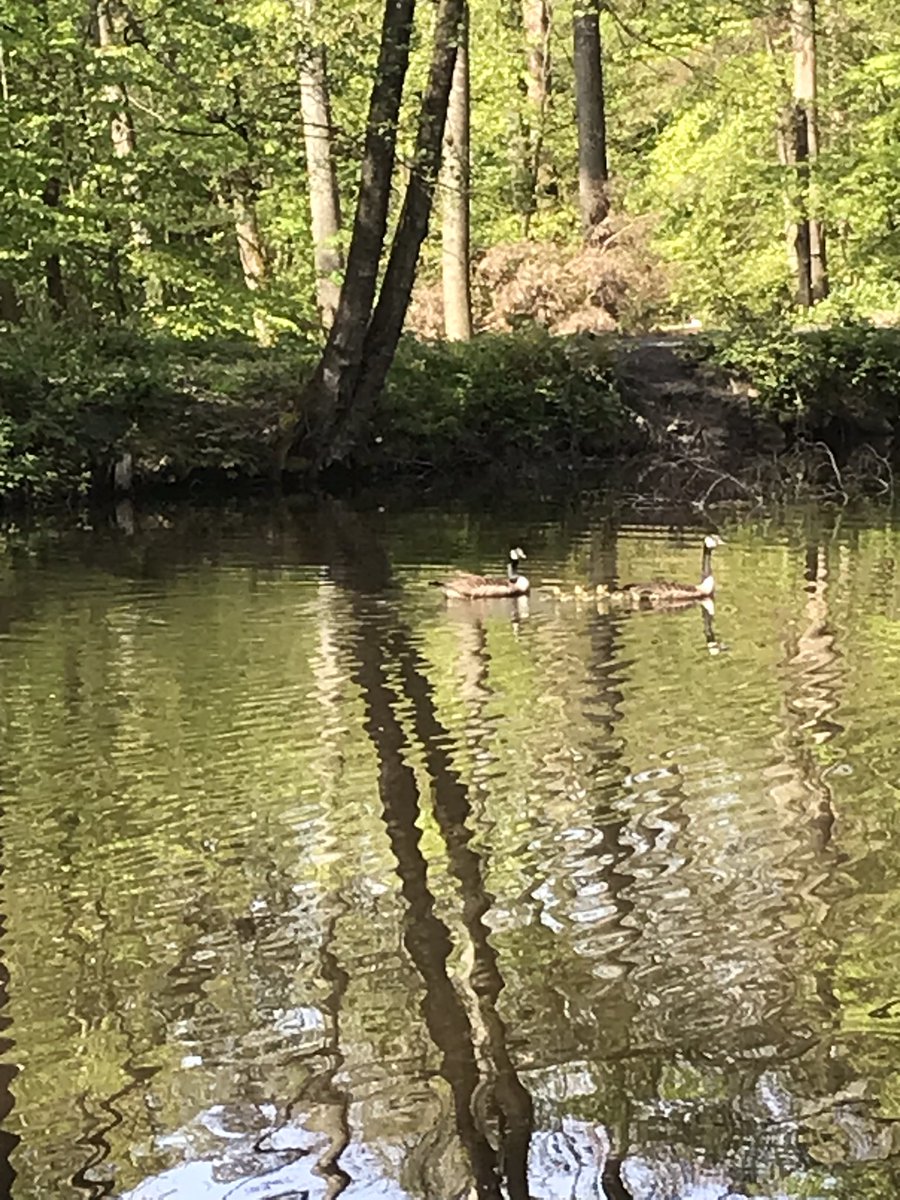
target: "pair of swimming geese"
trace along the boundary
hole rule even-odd
[[[645,583],[628,583],[617,589],[610,589],[603,584],[597,585],[595,591],[598,598],[637,604],[676,604],[696,600],[710,599],[715,593],[715,582],[712,569],[712,551],[724,542],[718,535],[709,534],[704,537],[700,583],[686,584],[667,580],[655,579]],[[506,578],[460,573],[443,580],[431,581],[433,586],[440,587],[447,598],[469,600],[524,596],[530,591],[530,581],[519,571],[519,562],[526,557],[521,548],[515,547],[510,550]],[[576,588],[576,595],[587,595],[583,588]]]

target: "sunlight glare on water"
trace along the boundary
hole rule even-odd
[[[0,1193],[16,1200],[110,1196],[131,1200],[317,1200],[328,1197],[697,1200],[714,1196],[892,1198],[900,1185],[900,779],[896,734],[900,691],[900,531],[885,514],[789,513],[779,519],[722,519],[715,610],[630,611],[595,600],[590,585],[660,575],[696,581],[703,530],[542,513],[518,520],[435,510],[367,514],[332,504],[315,510],[229,511],[137,518],[133,530],[8,531],[0,545],[0,884],[0,1117]],[[528,600],[446,601],[428,581],[457,569],[503,571],[508,546],[527,547]]]

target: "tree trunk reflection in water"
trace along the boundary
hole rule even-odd
[[[128,1082],[107,1098],[95,1102],[104,1115],[100,1119],[89,1109],[86,1094],[78,1103],[84,1127],[96,1126],[95,1130],[79,1139],[78,1144],[89,1148],[89,1155],[83,1166],[71,1174],[71,1183],[93,1200],[113,1196],[117,1189],[115,1179],[95,1179],[92,1174],[112,1157],[113,1148],[108,1136],[124,1122],[129,1114],[119,1104],[133,1094],[147,1097],[149,1083],[162,1069],[158,1066],[139,1066],[136,1061],[136,1055],[133,1051],[122,1064],[122,1071],[129,1076]],[[148,1132],[155,1123],[150,1116],[149,1107],[145,1102],[144,1109],[148,1117]]]
[[[6,1060],[15,1043],[5,1034],[12,1020],[4,1013],[9,1003],[9,988],[10,976],[3,957],[3,944],[6,933],[6,913],[0,913],[0,1060],[0,1104],[0,1196],[11,1196],[16,1173],[11,1161],[11,1155],[21,1140],[4,1126],[14,1104],[14,1099],[11,1089],[11,1085],[18,1072],[15,1064]],[[0,836],[0,883],[4,872],[4,844]],[[0,808],[0,830],[4,819],[4,811]]]
[[[388,606],[368,605],[363,594],[375,585],[385,587],[389,578],[387,563],[370,541],[361,540],[335,569],[351,591],[356,621],[354,677],[361,688],[365,707],[364,725],[379,759],[379,789],[385,824],[407,905],[403,942],[424,983],[423,1013],[430,1036],[441,1054],[441,1072],[453,1096],[456,1128],[470,1166],[476,1194],[489,1200],[503,1196],[503,1174],[509,1200],[527,1200],[527,1158],[532,1118],[531,1098],[520,1081],[507,1051],[505,1028],[495,1006],[503,981],[482,919],[491,902],[483,887],[480,861],[468,845],[471,835],[464,822],[470,811],[468,794],[441,746],[447,736],[435,713],[433,697],[408,630]],[[453,947],[448,927],[434,914],[434,899],[427,882],[427,861],[420,848],[420,797],[414,771],[406,760],[409,744],[397,714],[398,695],[387,682],[387,663],[400,664],[405,696],[412,700],[414,723],[434,786],[434,811],[463,895],[463,921],[472,940],[475,968],[471,981],[496,1073],[493,1097],[502,1118],[502,1164],[474,1110],[474,1099],[486,1084],[477,1062],[473,1026],[447,967]],[[356,541],[350,518],[338,522],[338,535]]]
[[[478,1197],[501,1197],[497,1157],[474,1117],[472,1103],[475,1090],[482,1082],[475,1057],[472,1030],[463,1005],[450,978],[447,965],[452,948],[448,929],[434,913],[434,899],[427,886],[427,863],[420,850],[419,797],[414,771],[404,760],[407,742],[394,711],[398,698],[385,683],[383,644],[376,644],[374,623],[368,625],[368,636],[359,639],[356,678],[362,689],[366,710],[365,727],[375,747],[380,762],[379,787],[385,823],[401,881],[401,889],[408,906],[405,920],[404,943],[425,985],[423,1012],[430,1035],[442,1055],[441,1072],[452,1090],[458,1132],[469,1159]]]
[[[353,1180],[340,1164],[340,1159],[350,1142],[349,1112],[350,1098],[348,1091],[334,1083],[345,1062],[340,1040],[342,1007],[350,979],[331,948],[335,940],[338,922],[349,906],[338,899],[340,882],[336,874],[324,904],[334,910],[323,933],[320,955],[320,977],[330,984],[330,991],[321,1005],[330,1019],[330,1032],[327,1042],[328,1067],[311,1081],[300,1098],[316,1103],[320,1112],[320,1126],[331,1140],[317,1163],[316,1171],[327,1180],[326,1200],[334,1200],[343,1193]],[[319,743],[323,758],[320,785],[323,798],[338,809],[343,797],[343,756],[341,742],[341,695],[344,684],[338,652],[333,609],[335,589],[321,580],[318,589],[319,643],[312,664],[318,709],[325,719],[320,730]]]
[[[350,1097],[347,1090],[338,1086],[335,1081],[344,1064],[345,1057],[341,1048],[341,1013],[350,978],[331,948],[335,940],[337,924],[346,909],[345,905],[330,918],[324,931],[320,951],[320,977],[330,984],[330,990],[321,1005],[330,1020],[330,1030],[325,1047],[328,1063],[326,1069],[314,1074],[286,1109],[285,1120],[290,1121],[293,1111],[301,1104],[316,1108],[318,1115],[318,1127],[330,1139],[313,1170],[326,1180],[325,1200],[336,1200],[352,1182],[352,1177],[341,1167],[340,1160],[350,1142],[350,1126],[349,1121]]]
[[[788,686],[785,701],[785,727],[775,740],[779,759],[767,774],[777,780],[770,788],[771,795],[781,806],[798,806],[809,821],[815,851],[821,854],[828,848],[835,819],[831,792],[815,750],[831,741],[844,728],[830,716],[838,705],[837,690],[841,683],[839,656],[834,647],[834,635],[829,625],[828,586],[828,556],[825,546],[814,544],[807,548],[805,572],[808,598],[804,607],[803,627],[785,646],[785,664]]]
[[[595,802],[602,802],[599,827],[609,863],[603,873],[610,900],[616,909],[615,928],[621,939],[616,950],[616,958],[623,963],[627,945],[640,939],[636,927],[627,921],[635,906],[629,894],[636,882],[636,874],[627,867],[634,850],[625,837],[629,821],[615,813],[609,802],[618,792],[625,769],[624,758],[626,743],[622,737],[616,737],[616,727],[622,719],[621,658],[619,651],[621,620],[607,613],[592,621],[590,635],[593,688],[586,694],[592,706],[600,705],[600,712],[585,713],[588,720],[601,726],[603,734],[593,768]],[[609,1147],[602,1167],[600,1183],[604,1195],[610,1200],[633,1200],[621,1177],[622,1160],[629,1153],[630,1133],[630,1092],[623,1081],[608,1096],[606,1118],[609,1130]],[[617,578],[617,554],[618,540],[615,530],[607,529],[600,548],[601,578]],[[626,1043],[630,1045],[631,1011],[634,1003],[623,998],[618,1010],[627,1012]],[[620,1065],[616,1073],[622,1076]]]
[[[496,1008],[504,983],[484,919],[493,901],[484,886],[481,858],[470,846],[472,834],[467,824],[471,809],[468,791],[452,765],[447,751],[448,735],[436,715],[432,693],[419,657],[399,623],[390,640],[390,652],[400,665],[405,697],[413,701],[413,724],[418,742],[424,748],[427,767],[433,786],[434,813],[447,851],[450,868],[458,883],[463,904],[462,919],[471,940],[473,968],[469,982],[477,998],[479,1016],[497,1075],[494,1096],[502,1123],[503,1163],[511,1200],[528,1200],[527,1159],[533,1120],[531,1096],[523,1086],[508,1052],[505,1026]],[[488,664],[482,657],[484,676]],[[481,642],[482,656],[486,648]]]
[[[309,1075],[300,1090],[285,1107],[282,1125],[290,1124],[295,1111],[302,1106],[306,1111],[306,1127],[324,1133],[328,1140],[313,1171],[326,1181],[325,1200],[336,1200],[353,1181],[340,1160],[350,1143],[350,1093],[335,1082],[346,1061],[341,1044],[342,1011],[350,977],[334,951],[339,923],[350,907],[348,900],[339,898],[340,879],[334,862],[324,869],[320,907],[328,916],[321,936],[318,977],[330,987],[320,1006],[327,1021],[328,1032],[321,1047],[317,1047],[308,1059],[324,1058],[327,1065]],[[309,662],[313,678],[317,708],[322,717],[318,741],[320,753],[316,761],[317,787],[324,803],[337,809],[343,801],[342,698],[344,687],[343,666],[339,657],[335,628],[334,601],[337,591],[327,579],[318,581],[316,608],[318,635],[316,649]],[[279,1126],[274,1127],[256,1145],[262,1148]]]

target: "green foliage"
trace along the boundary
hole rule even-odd
[[[750,322],[718,341],[713,352],[715,360],[753,385],[761,407],[786,423],[820,432],[831,420],[841,421],[859,432],[890,432],[900,416],[900,332],[892,328],[879,328],[863,323],[847,323],[819,329],[797,330],[786,323]]]
[[[0,321],[25,331],[4,349],[0,484],[4,492],[82,492],[127,447],[150,473],[180,475],[205,465],[252,475],[266,471],[272,437],[308,371],[318,337],[306,170],[299,120],[298,52],[320,42],[327,52],[334,144],[345,224],[351,219],[382,10],[381,0],[317,0],[312,12],[269,0],[175,2],[143,11],[110,3],[111,34],[102,46],[96,8],[77,12],[60,0],[2,0],[2,101],[0,113]],[[780,161],[776,139],[790,98],[791,46],[786,14],[718,0],[671,4],[624,0],[601,8],[613,216],[609,240],[585,253],[584,285],[568,292],[549,270],[537,272],[553,304],[518,270],[504,281],[509,314],[563,331],[587,327],[602,301],[623,328],[694,315],[722,328],[786,309],[793,291],[784,228],[797,203],[798,171]],[[854,322],[900,313],[900,119],[894,97],[900,74],[900,18],[888,0],[848,0],[819,15],[820,158],[813,172],[815,205],[825,222],[832,296],[814,315],[819,324],[851,321],[847,330],[798,335],[785,328],[730,340],[721,354],[757,385],[764,405],[788,421],[893,420],[891,401],[874,395],[897,384],[890,339]],[[633,435],[609,378],[578,341],[559,342],[521,331],[514,338],[482,338],[470,348],[405,345],[378,417],[380,442],[359,447],[359,464],[483,462],[489,451],[511,461],[593,457]],[[567,267],[579,239],[571,0],[553,3],[539,106],[528,64],[521,2],[481,0],[471,6],[472,245],[482,264],[527,237]],[[398,160],[408,161],[428,59],[431,10],[419,7],[398,135]],[[258,289],[241,270],[239,212],[257,224],[265,277]],[[434,220],[423,261],[437,266],[440,229]],[[254,334],[282,339],[271,355],[246,344]],[[47,279],[58,266],[65,302],[48,295]],[[58,306],[66,308],[59,334],[45,332]],[[117,122],[131,133],[127,152],[113,140]],[[618,291],[601,300],[611,269]],[[236,358],[219,353],[225,342],[242,347]],[[114,349],[107,329],[126,327]],[[630,269],[612,271],[617,253]],[[120,350],[130,336],[140,351]]]
[[[761,88],[750,107],[737,102],[726,106],[723,119],[722,96],[703,96],[681,113],[675,115],[644,161],[645,177],[635,183],[630,203],[661,213],[655,241],[664,261],[676,264],[671,302],[676,312],[698,315],[708,320],[721,321],[736,303],[758,309],[768,307],[785,291],[784,203],[779,172],[771,157],[773,96]],[[763,65],[755,60],[740,67],[759,76]]]
[[[116,330],[89,339],[56,331],[5,339],[0,348],[0,495],[23,494],[39,500],[85,494],[91,485],[109,483],[114,462],[125,452],[131,453],[138,476],[148,480],[180,480],[197,471],[215,471],[252,479],[270,472],[273,442],[314,361],[315,346],[284,338],[277,348],[265,349],[244,341],[189,341],[160,336],[148,337]]]
[[[243,340],[193,341],[114,330],[90,339],[58,333],[7,338],[0,348],[0,495],[23,494],[39,499],[84,494],[92,483],[108,483],[115,460],[130,451],[139,480],[179,481],[197,472],[216,472],[243,479],[267,478],[272,468],[274,446],[314,365],[317,349],[313,343],[283,338],[270,349]],[[356,466],[366,471],[477,469],[491,463],[528,467],[539,463],[571,467],[635,440],[633,417],[620,400],[608,341],[587,336],[556,338],[536,329],[505,335],[482,335],[470,343],[429,343],[404,338],[371,429],[354,456]]]
[[[129,315],[179,337],[250,336],[260,315],[278,332],[307,334],[315,323],[306,172],[298,130],[297,48],[314,40],[326,44],[338,168],[345,218],[352,214],[364,120],[380,28],[380,0],[318,0],[314,18],[271,0],[243,0],[226,11],[214,0],[164,5],[145,12],[112,5],[112,44],[99,46],[95,21],[57,0],[37,6],[3,0],[3,103],[0,107],[0,279],[13,286],[30,322],[47,315],[46,258],[59,254],[70,319],[91,327]],[[789,98],[790,42],[784,13],[708,0],[693,5],[622,2],[604,7],[603,30],[609,152],[616,207],[656,221],[656,248],[672,269],[672,311],[722,322],[736,302],[758,313],[784,300],[791,287],[783,229],[797,184],[794,170],[779,164],[775,135]],[[864,314],[900,311],[900,240],[894,219],[900,200],[900,120],[894,98],[900,71],[900,23],[895,5],[851,0],[821,16],[819,34],[821,155],[815,178],[827,232],[831,283],[842,307]],[[556,0],[548,34],[544,108],[538,113],[529,97],[521,4],[480,0],[471,11],[473,246],[478,251],[523,238],[578,241],[577,166],[571,45],[572,0]],[[233,206],[238,191],[250,195],[270,270],[265,289],[249,294],[240,269]],[[399,134],[400,157],[408,153],[427,64],[430,11],[420,11]],[[125,107],[135,137],[131,153],[116,153],[110,125]],[[436,261],[437,222],[424,260]],[[532,195],[529,181],[536,154],[538,178]]]
[[[583,459],[606,454],[635,436],[634,420],[619,398],[608,340],[590,337],[554,338],[537,328],[511,334],[481,335],[469,343],[428,343],[409,338],[402,340],[387,387],[376,412],[371,438],[357,451],[357,461],[366,466],[394,469],[400,467],[481,469],[493,463],[525,465],[537,462],[576,464]]]

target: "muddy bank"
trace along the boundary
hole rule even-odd
[[[870,381],[860,372],[853,387],[843,376],[857,370],[849,355],[846,364],[835,364],[832,378],[796,380],[769,375],[757,382],[731,355],[727,334],[718,340],[686,334],[665,334],[619,339],[616,349],[616,371],[623,400],[635,413],[645,435],[644,444],[616,471],[622,486],[648,497],[680,498],[693,503],[724,499],[785,500],[811,495],[843,500],[856,495],[893,495],[897,450],[896,425],[900,412],[895,382],[881,368]],[[818,334],[799,334],[797,343],[813,358]]]

